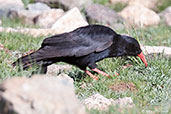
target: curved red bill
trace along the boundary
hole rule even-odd
[[[148,66],[147,62],[143,53],[141,51],[141,53],[137,55],[139,58],[140,56],[140,58],[145,65],[146,68]]]

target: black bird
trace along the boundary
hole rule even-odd
[[[145,65],[147,67],[148,65],[137,40],[129,36],[123,35],[118,34],[111,29],[111,28],[101,25],[89,25],[87,26],[81,27],[74,30],[70,32],[65,33],[52,36],[45,39],[44,40],[40,48],[36,51],[28,55],[24,56],[20,58],[15,62],[12,64],[15,66],[21,64],[22,64],[24,70],[31,66],[35,64],[36,64],[40,65],[43,69],[43,73],[46,73],[47,69],[47,66],[52,64],[56,62],[62,61],[70,64],[75,65],[86,72],[88,75],[95,79],[99,78],[95,76],[89,71],[85,69],[88,67],[92,70],[105,76],[110,76],[104,72],[97,69],[97,67],[96,62],[97,62],[105,58],[111,57],[126,56],[139,56],[142,61]]]

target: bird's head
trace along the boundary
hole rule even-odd
[[[144,55],[142,52],[142,51],[138,42],[136,39],[129,36],[123,35],[120,36],[125,40],[125,44],[124,42],[125,46],[125,51],[128,56],[138,56],[142,61],[145,65],[147,68],[148,65]]]

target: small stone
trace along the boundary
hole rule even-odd
[[[107,25],[117,30],[122,30],[124,27],[123,22],[124,24],[123,18],[120,16],[113,10],[105,6],[98,4],[91,4],[93,5],[88,5],[90,6],[86,7],[85,12],[86,10],[87,17],[89,21],[89,23],[92,22],[100,23],[106,25]]]
[[[171,26],[171,13],[169,13],[165,15],[166,24],[169,26]]]
[[[72,70],[72,66],[70,65],[59,65],[53,64],[49,66],[48,65],[47,74],[53,75],[57,75],[59,73],[66,71]]]
[[[51,29],[54,30],[58,31],[58,33],[70,32],[71,31],[82,26],[85,26],[89,24],[85,21],[85,20],[83,16],[82,17],[81,13],[78,8],[74,8],[70,10],[64,15],[55,22],[55,25],[54,23]]]
[[[159,15],[164,22],[169,26],[171,26],[171,6],[165,9],[165,10],[160,13],[159,14]]]
[[[119,107],[120,108],[124,108],[122,107],[127,108],[132,108],[134,106],[133,99],[132,101],[131,97],[127,97],[114,100],[112,99],[108,99],[101,95],[97,93],[97,94],[91,96],[83,101],[83,102],[88,109],[94,109],[103,110],[107,110],[109,106],[113,105],[114,106],[118,105]]]
[[[140,4],[147,8],[151,9],[155,9],[157,6],[158,0],[129,0],[129,5],[133,5]]]
[[[28,5],[28,10],[37,11],[42,11],[40,12],[44,11],[52,9],[47,5],[43,3],[39,2],[31,4]]]
[[[75,95],[74,90],[74,85],[70,83],[66,79],[62,78],[58,78],[53,76],[47,75],[36,75],[31,78],[21,77],[14,77],[5,81],[4,82],[0,84],[0,113],[3,114],[32,114],[86,114],[85,109],[78,100]]]
[[[64,15],[64,11],[61,9],[53,9],[45,11],[33,19],[35,24],[41,27],[46,28],[51,28],[52,26],[57,20],[58,19],[62,16]]]
[[[160,21],[160,17],[153,11],[139,4],[135,4],[137,5],[130,5],[125,8],[119,13],[127,22],[129,24],[133,26],[141,27],[146,26],[158,25]]]
[[[96,95],[93,95],[89,97],[83,101],[85,105],[86,105],[88,109],[92,109],[105,110],[111,105],[112,105],[111,100],[106,98],[103,96],[99,94],[94,94]]]
[[[117,105],[122,108],[124,107],[131,108],[135,105],[134,104],[133,101],[131,97],[123,97],[125,98],[120,98],[112,101],[113,106],[114,105]]]
[[[111,3],[116,4],[118,3],[125,4],[133,5],[134,3],[134,5],[139,4],[140,4],[147,8],[151,9],[155,9],[157,5],[158,1],[159,0],[110,0]]]
[[[74,80],[66,74],[64,73],[62,73],[58,75],[57,78],[58,79],[62,79],[67,80],[72,86],[74,84]]]
[[[22,1],[23,0],[7,0],[3,1],[5,0],[0,0],[0,18],[8,17],[9,15],[9,11],[12,10],[23,10],[24,9],[24,5]]]
[[[75,7],[79,8],[80,10],[85,8],[87,6],[93,3],[93,1],[91,0],[34,0],[37,2],[41,2],[49,4],[53,4],[54,7],[58,7],[59,9],[60,5],[63,9],[67,10],[71,9]]]

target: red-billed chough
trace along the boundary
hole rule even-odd
[[[95,76],[89,71],[85,69],[88,67],[92,70],[105,76],[110,76],[104,72],[99,70],[97,67],[96,62],[97,62],[105,58],[111,57],[126,56],[136,56],[140,57],[140,58],[147,68],[148,65],[137,40],[129,36],[123,35],[118,34],[108,27],[101,25],[89,25],[87,26],[81,27],[74,30],[74,31],[56,35],[49,37],[45,39],[44,40],[40,48],[36,51],[28,55],[24,56],[20,58],[15,62],[12,64],[15,66],[22,63],[23,69],[25,69],[35,64],[36,64],[40,65],[43,69],[45,74],[47,70],[47,66],[52,64],[53,63],[62,61],[70,64],[75,65],[86,72],[88,75],[95,79],[99,78]]]

